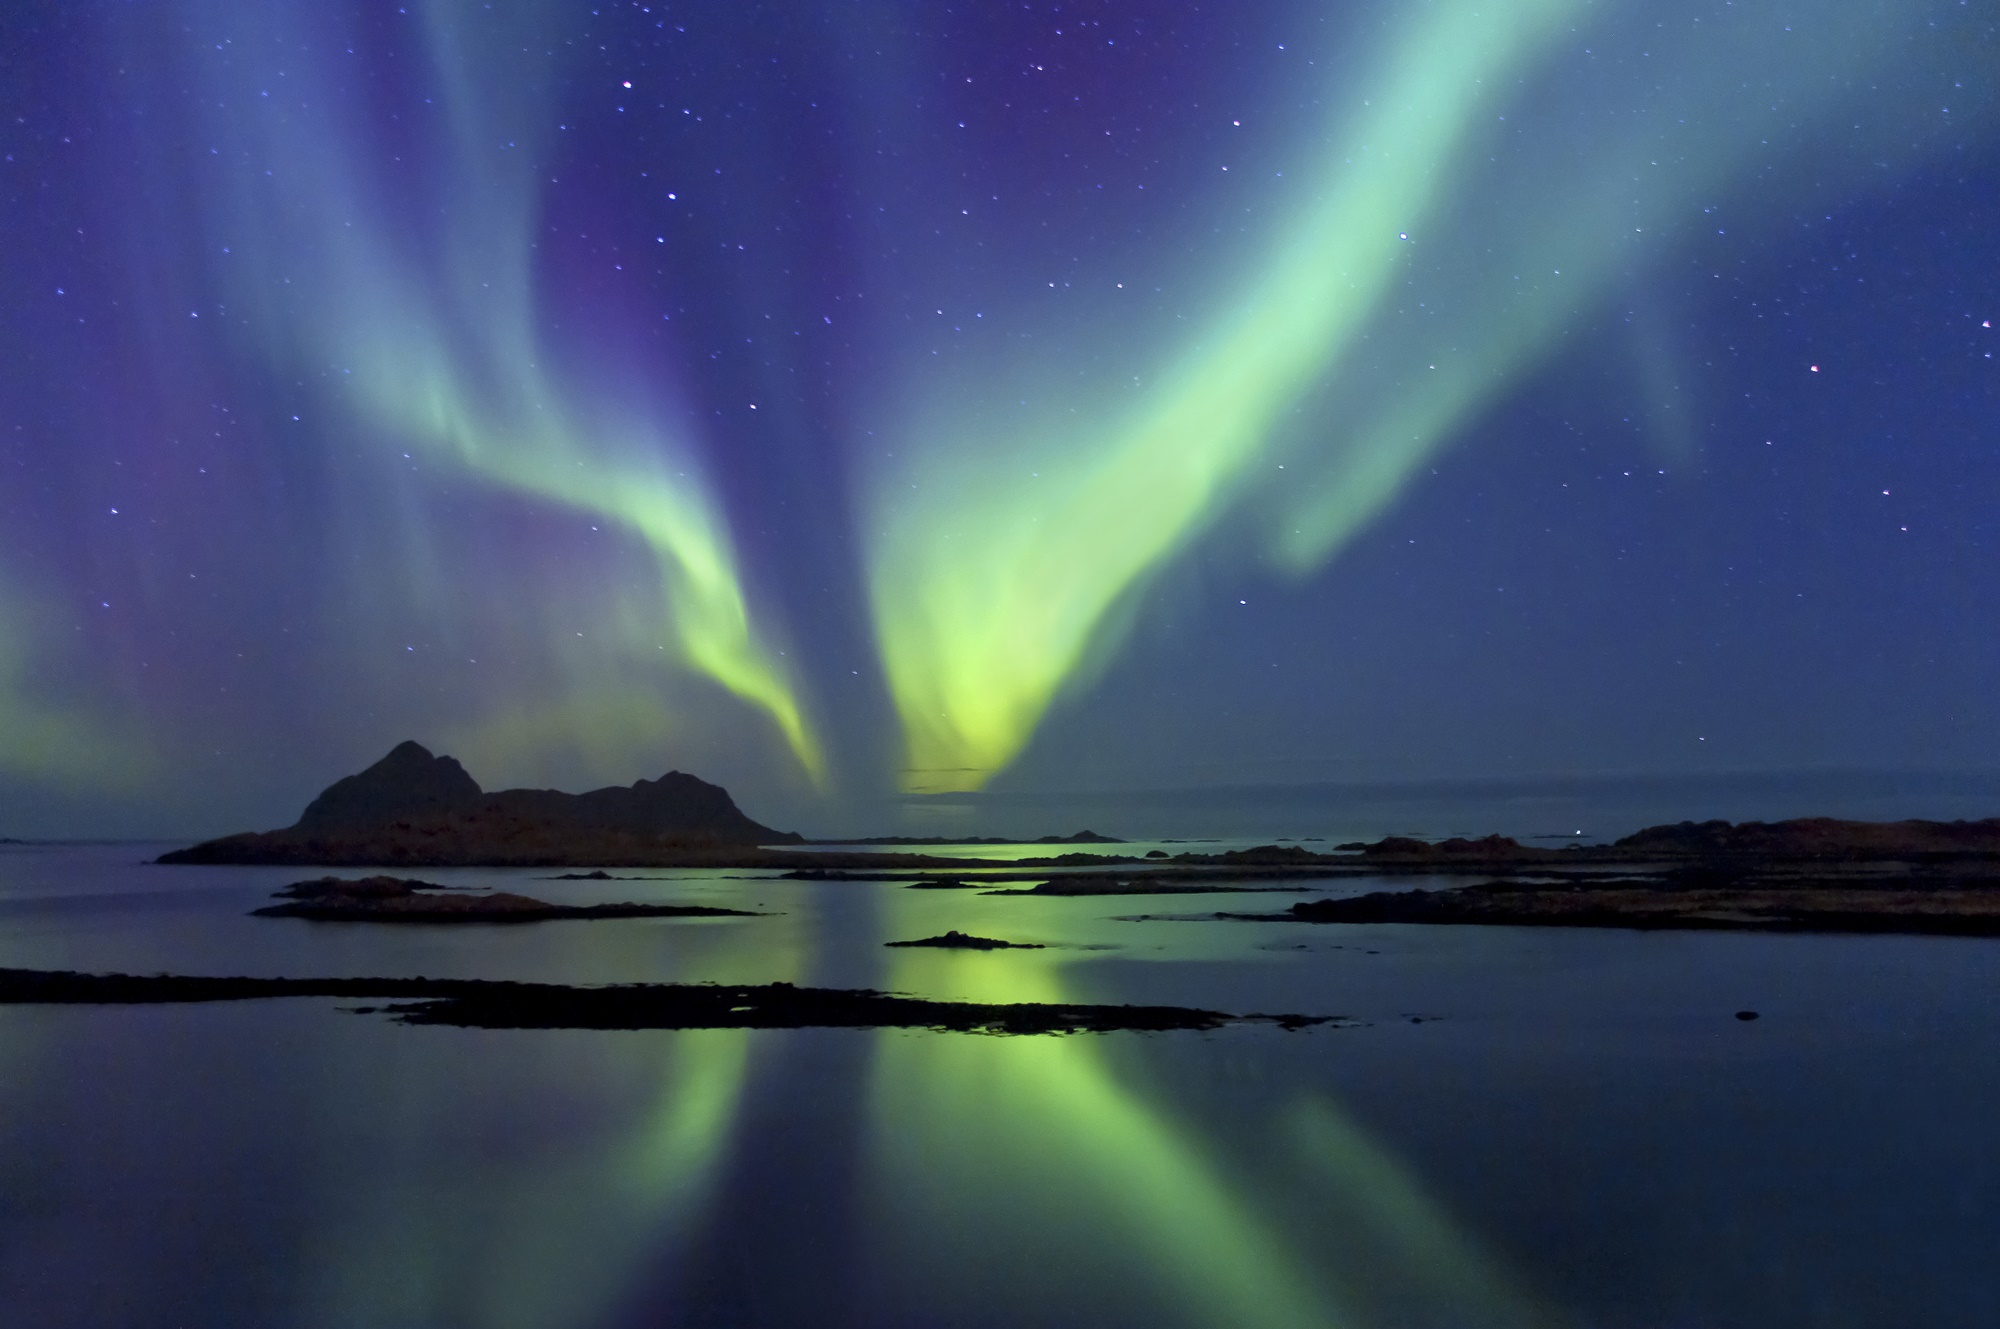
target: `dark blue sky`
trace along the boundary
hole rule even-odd
[[[727,783],[760,819],[832,830],[989,822],[1065,791],[1792,770],[1991,771],[1999,728],[1993,514],[2000,491],[2000,29],[1989,11],[1960,3],[1599,6],[1538,0],[1496,18],[1469,4],[541,6],[243,3],[13,5],[0,18],[0,338],[0,834],[204,832],[286,821],[315,789],[409,736],[460,756],[485,783],[584,787],[684,768]],[[1171,801],[1194,834],[1199,793]]]

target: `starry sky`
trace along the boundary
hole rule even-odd
[[[687,769],[727,784],[759,819],[816,830],[1008,830],[1006,809],[1170,790],[1122,832],[1202,830],[1205,792],[1468,780],[1716,779],[1785,771],[1994,772],[2000,732],[1994,514],[2000,468],[2000,16],[1963,0],[1082,3],[356,3],[352,0],[28,2],[0,16],[0,834],[204,834],[288,822],[313,791],[409,737],[460,757],[484,784],[581,788]]]

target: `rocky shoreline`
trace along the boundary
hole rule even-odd
[[[291,902],[253,910],[253,916],[295,918],[317,921],[424,924],[497,923],[660,917],[758,917],[758,912],[712,906],[623,902],[583,906],[564,906],[509,892],[467,892],[417,880],[374,876],[360,879],[329,877],[295,883],[275,893]]]
[[[1642,929],[2000,936],[2000,886],[1871,887],[1838,880],[1776,887],[1770,885],[1667,887],[1629,884],[1532,887],[1494,883],[1445,889],[1377,892],[1355,897],[1301,902],[1283,913],[1217,915],[1242,920],[1321,923],[1540,926]]]

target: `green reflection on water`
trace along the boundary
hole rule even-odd
[[[567,1130],[548,1119],[529,1121],[520,1152],[466,1161],[417,1159],[396,1187],[366,1195],[358,1213],[342,1162],[329,1160],[325,1182],[342,1204],[320,1206],[323,1221],[311,1264],[321,1274],[297,1322],[375,1326],[471,1323],[500,1329],[547,1329],[615,1322],[618,1308],[633,1289],[672,1265],[712,1208],[718,1173],[731,1155],[751,1060],[752,1031],[725,1029],[630,1033],[502,1033],[521,1050],[498,1066],[482,1059],[508,1109],[575,1114]],[[775,980],[798,981],[808,952],[799,933],[784,933],[776,944],[752,928],[717,928],[694,964],[702,971],[759,970]],[[443,1082],[439,1099],[422,1106],[425,1119],[409,1133],[426,1153],[449,1155],[468,1124],[449,1115],[483,1086],[452,1083],[432,1065],[423,1079]],[[603,1129],[593,1129],[594,1107],[610,1115]],[[495,1037],[453,1029],[447,1039]]]
[[[871,1105],[878,1226],[913,1268],[938,1270],[936,1296],[1020,1299],[1019,1314],[1039,1321],[1087,1313],[1092,1303],[1152,1301],[1155,1322],[1192,1325],[1359,1326],[1395,1323],[1521,1327],[1552,1322],[1382,1148],[1326,1097],[1298,1100],[1275,1121],[1247,1131],[1240,1120],[1209,1131],[1167,1109],[1164,1086],[1145,1084],[1112,1057],[1123,1046],[1099,1037],[975,1038],[884,1032],[879,1038]],[[1066,983],[1063,951],[1022,953],[897,953],[887,986],[969,1001],[1090,1001]],[[1292,1055],[1317,1058],[1333,1052],[1325,1033],[1295,1035]],[[1277,1156],[1252,1162],[1242,1156],[1245,1138],[1273,1147]]]

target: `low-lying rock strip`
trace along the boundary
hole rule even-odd
[[[317,921],[413,923],[519,923],[543,921],[659,917],[757,917],[758,912],[703,905],[646,904],[626,902],[581,906],[558,905],[510,892],[473,893],[418,880],[381,876],[354,879],[328,877],[294,883],[275,893],[291,902],[253,910],[253,916],[299,918]]]
[[[934,948],[980,950],[1017,949],[1045,949],[1044,945],[1037,943],[1021,943],[969,935],[955,930],[951,930],[939,936],[920,939],[886,942],[885,946],[895,948],[929,947]]]
[[[0,1004],[155,1004],[307,997],[391,999],[398,1005],[356,1008],[357,1013],[384,1013],[400,1023],[494,1029],[897,1028],[1012,1035],[1129,1031],[1211,1030],[1239,1023],[1266,1023],[1292,1030],[1323,1024],[1345,1025],[1341,1017],[1228,1013],[1184,1007],[1050,1003],[1001,1004],[937,1001],[869,990],[803,988],[780,982],[762,985],[654,984],[588,987],[498,981],[415,978],[284,978],[153,976],[0,969]]]
[[[1106,875],[1070,875],[1050,878],[1033,887],[989,889],[981,894],[993,896],[1030,896],[1059,897],[1302,892],[1312,888],[1302,886],[1270,885],[1246,886],[1178,880],[1164,874],[1118,877]]]
[[[1498,883],[1434,891],[1422,889],[1301,902],[1285,913],[1217,915],[1225,918],[1359,924],[1403,923],[1660,929],[2000,936],[2000,887],[1980,885],[1860,886],[1839,880],[1816,884],[1725,886],[1580,886],[1529,889]]]

